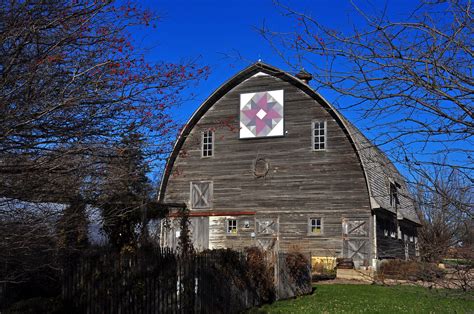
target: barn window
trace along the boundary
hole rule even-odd
[[[390,183],[390,205],[393,207],[400,204],[398,194],[398,189],[399,185],[396,183]]]
[[[389,236],[389,230],[388,229],[384,229],[383,232],[384,232],[384,236],[387,237]]]
[[[227,234],[236,234],[237,232],[237,220],[235,219],[227,219],[227,225],[226,230],[227,228]]]
[[[326,121],[313,121],[312,124],[312,136],[313,150],[317,151],[326,149]]]
[[[213,156],[214,144],[214,132],[210,130],[208,130],[203,132],[202,133],[201,156],[204,157],[209,157]]]
[[[212,204],[212,182],[191,182],[191,208],[196,209],[206,209],[211,208]]]
[[[414,241],[414,236],[410,236],[409,239],[409,241],[413,243]]]
[[[309,233],[315,235],[322,234],[322,218],[310,218],[309,221]]]

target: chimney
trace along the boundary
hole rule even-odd
[[[309,83],[309,81],[314,77],[311,74],[304,70],[304,68],[300,70],[300,72],[295,75],[297,78],[303,81],[307,84]]]

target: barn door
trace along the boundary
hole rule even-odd
[[[347,218],[343,220],[342,224],[343,234],[343,256],[346,258],[352,258],[356,267],[364,265],[368,265],[369,235],[369,224],[368,220],[356,218]]]
[[[209,217],[191,217],[189,227],[192,239],[193,245],[195,250],[199,252],[205,250],[209,248]]]
[[[268,265],[272,265],[274,272],[274,282],[277,283],[279,282],[278,260],[279,253],[278,255],[279,245],[278,241],[279,237],[279,217],[266,217],[264,218],[256,218],[256,227],[255,231],[256,239],[256,244],[265,254],[266,261]]]
[[[256,219],[256,240],[257,246],[261,248],[264,252],[276,252],[278,248],[279,219],[276,216],[271,218],[260,218]]]
[[[188,219],[190,222],[188,226],[190,235],[194,249],[198,251],[202,251],[209,248],[209,217],[192,217]],[[163,240],[162,245],[165,247],[169,247],[173,249],[177,249],[181,233],[180,218],[173,218],[168,221],[167,224],[162,227],[163,233]]]

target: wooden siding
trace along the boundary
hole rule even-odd
[[[189,205],[191,181],[213,181],[213,204],[212,211],[225,213],[255,211],[255,216],[249,216],[252,228],[236,235],[226,235],[225,217],[209,217],[209,246],[213,248],[222,247],[242,248],[254,244],[258,239],[252,236],[255,226],[255,219],[262,217],[277,217],[279,222],[278,247],[285,252],[292,246],[297,246],[300,250],[324,256],[342,254],[342,218],[366,219],[368,223],[372,222],[369,196],[362,168],[353,146],[337,122],[320,104],[292,84],[271,76],[256,76],[246,80],[234,88],[215,103],[199,121],[188,135],[172,169],[164,197],[164,202],[185,202]],[[244,93],[269,91],[284,89],[285,136],[280,137],[239,140],[239,94]],[[312,120],[327,121],[327,148],[323,151],[312,151]],[[215,128],[214,156],[201,159],[201,131]],[[265,157],[270,166],[266,178],[255,178],[252,169],[256,157]],[[322,217],[324,222],[324,233],[320,235],[308,235],[308,221],[309,217]],[[247,217],[236,216],[240,225]]]
[[[415,237],[417,236],[417,228],[415,224],[404,220],[398,221],[395,215],[386,211],[377,211],[376,219],[377,231],[377,255],[379,259],[393,258],[406,259],[405,249],[405,245],[408,244],[408,258],[412,259],[416,257],[415,242],[410,242],[409,237],[407,242],[404,238],[405,235]],[[398,226],[399,224],[402,234],[402,239],[398,238]],[[390,236],[390,231],[395,232],[395,238]],[[387,237],[384,233],[385,228],[389,231]]]

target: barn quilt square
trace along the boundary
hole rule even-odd
[[[284,106],[283,97],[283,90],[277,90],[275,91],[270,91],[254,93],[246,93],[240,95],[240,138],[251,138],[275,136],[284,136],[284,130],[283,126],[284,122],[283,110]]]

